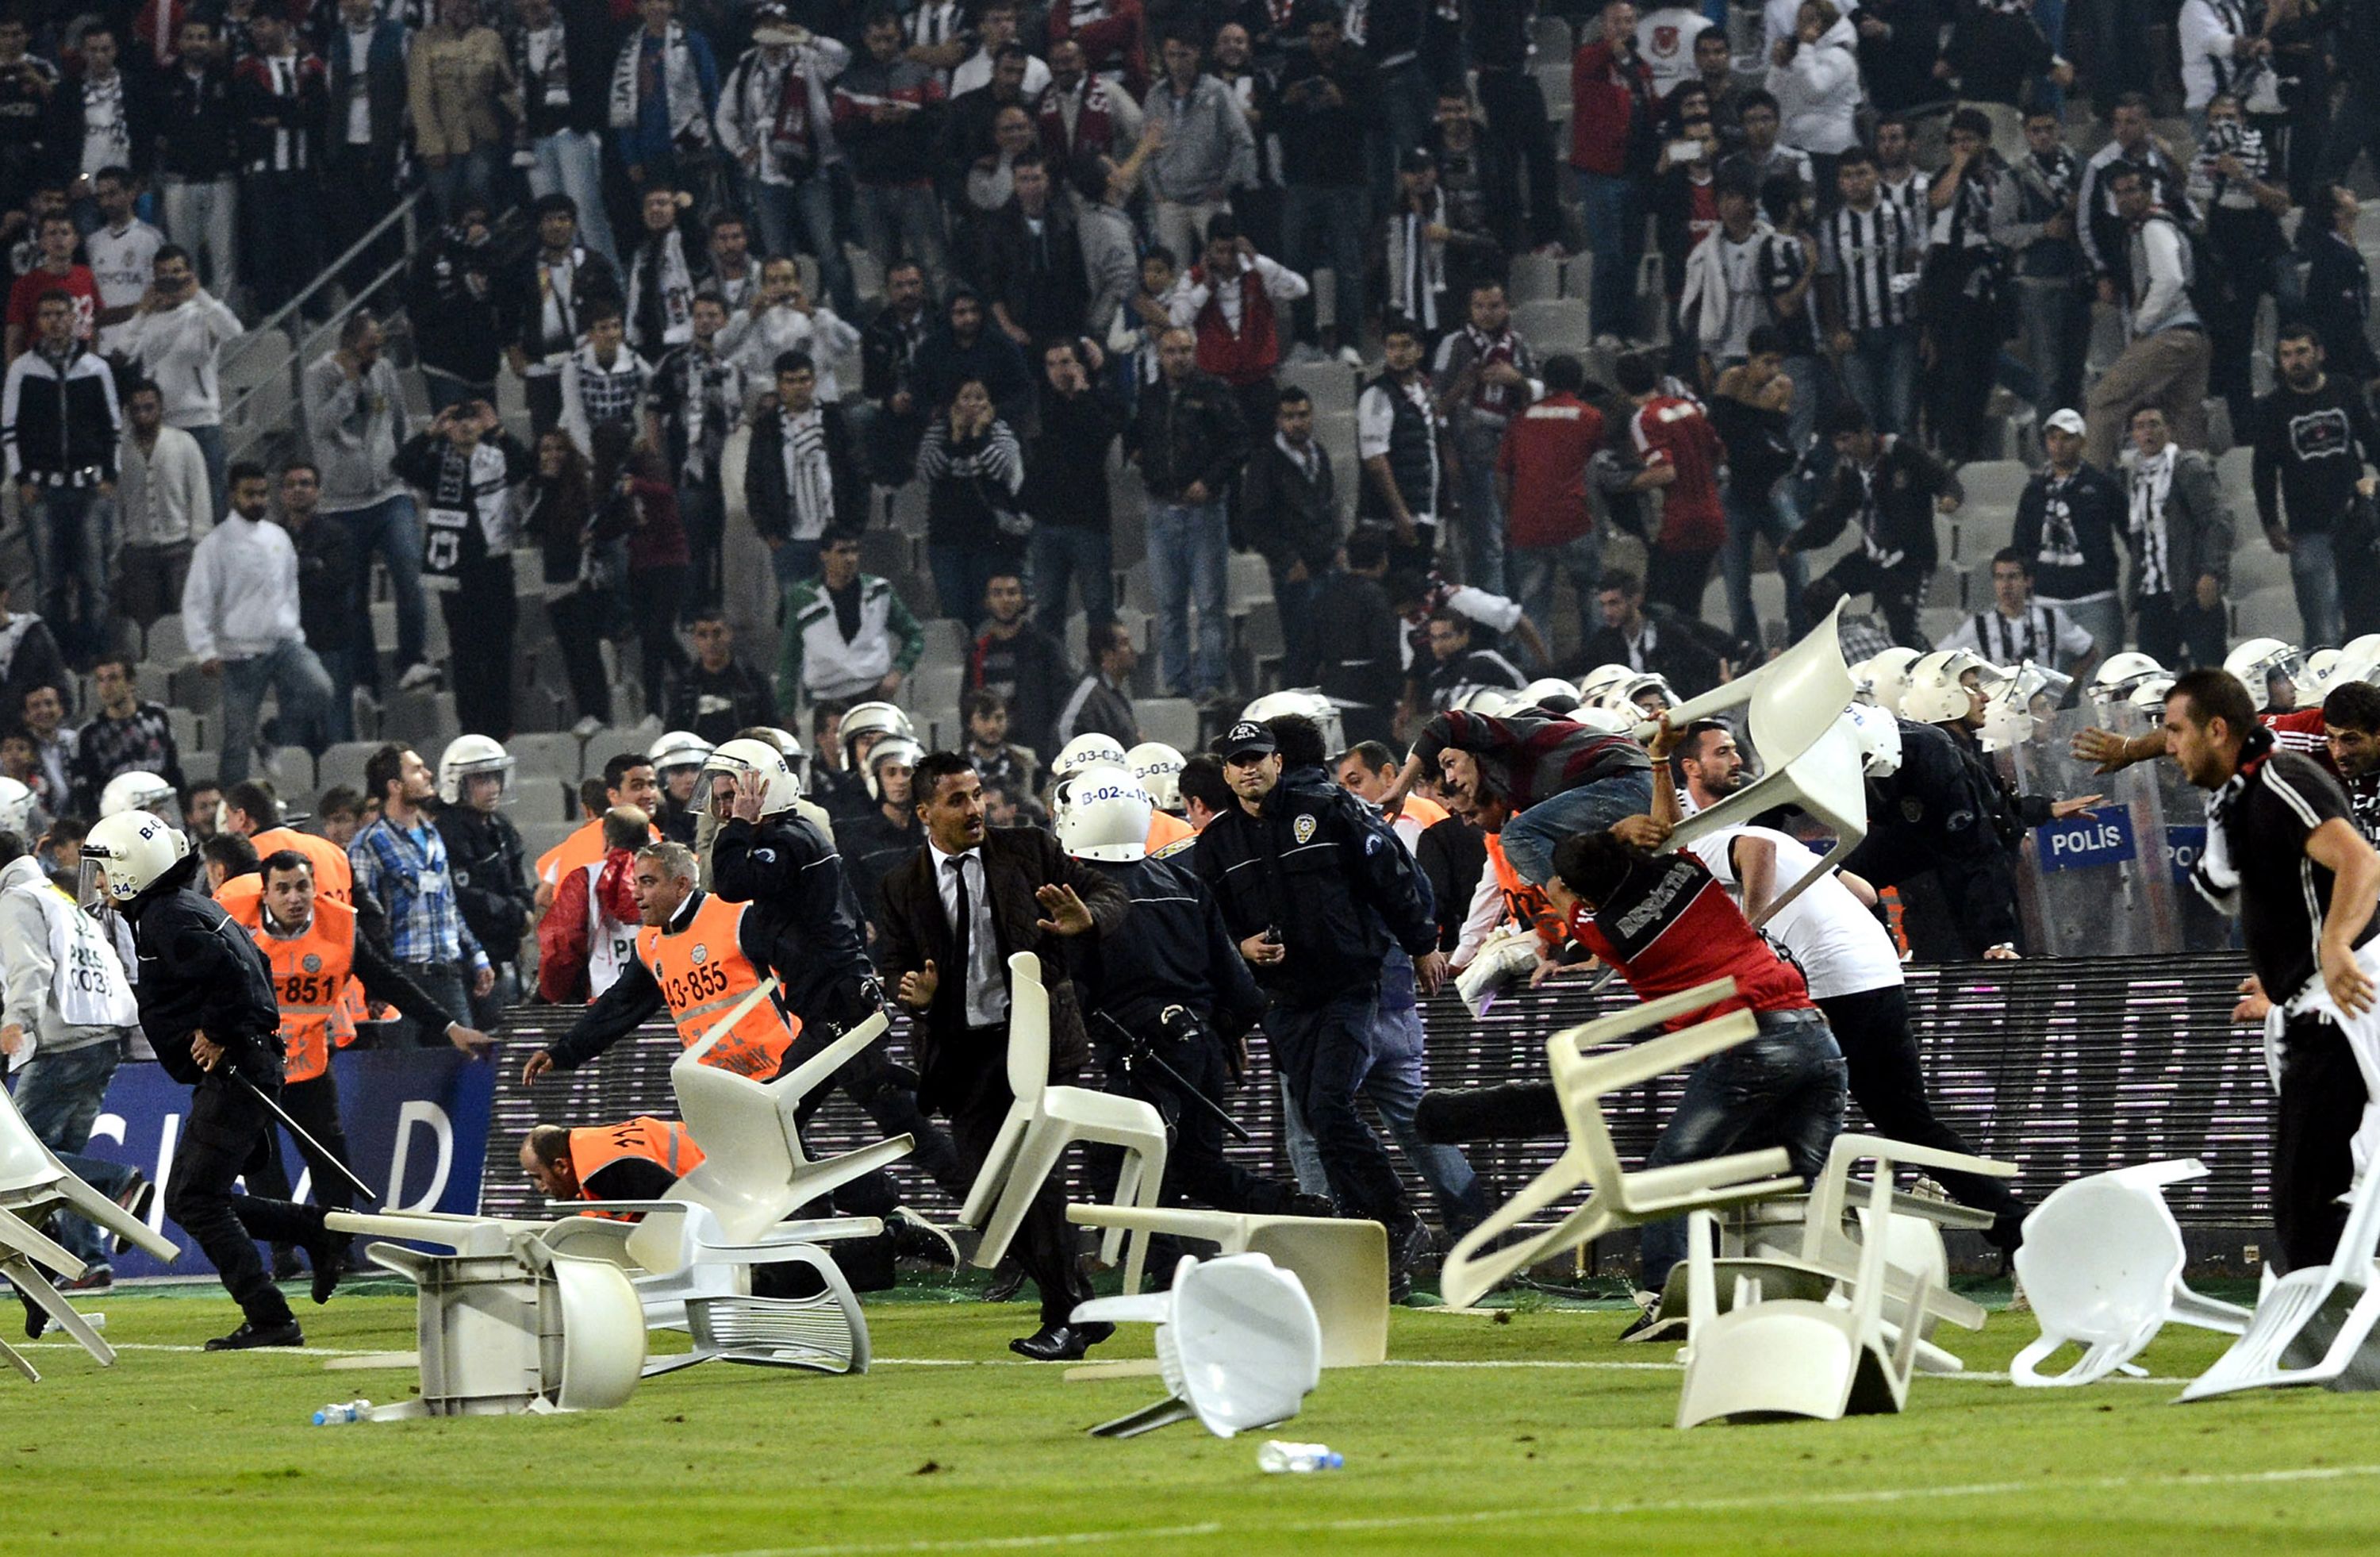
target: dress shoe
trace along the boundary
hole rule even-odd
[[[316,1305],[326,1304],[334,1293],[347,1267],[346,1239],[334,1235],[326,1235],[326,1242],[308,1246],[308,1255],[311,1269],[310,1296]]]
[[[1033,1360],[1046,1362],[1075,1361],[1083,1357],[1089,1346],[1101,1343],[1112,1335],[1114,1326],[1101,1321],[1078,1324],[1046,1324],[1031,1336],[1011,1340],[1010,1350]]]
[[[45,1332],[49,1322],[49,1315],[23,1287],[18,1287],[17,1295],[25,1311],[24,1331],[28,1340],[39,1340]]]
[[[1022,1265],[1013,1258],[1007,1258],[999,1264],[982,1293],[982,1301],[989,1303],[1006,1303],[1016,1299],[1027,1278]]]
[[[1292,1196],[1281,1214],[1299,1217],[1326,1219],[1337,1218],[1338,1212],[1337,1206],[1329,1197],[1299,1193]]]
[[[299,1347],[305,1344],[301,1329],[294,1317],[279,1323],[261,1328],[245,1320],[233,1332],[206,1341],[204,1348],[208,1352],[229,1351],[273,1347]]]

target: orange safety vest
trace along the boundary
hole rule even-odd
[[[747,904],[732,904],[710,894],[684,929],[667,934],[655,926],[639,928],[636,940],[638,957],[647,966],[660,988],[686,1049],[699,1043],[721,1017],[752,993],[766,977],[747,959],[737,938]],[[703,1064],[764,1080],[775,1077],[801,1026],[798,1019],[781,1013],[772,998],[755,1001],[727,1033],[702,1056]]]
[[[1567,932],[1562,916],[1556,912],[1542,889],[1524,881],[1506,858],[1500,833],[1491,833],[1485,835],[1487,856],[1503,895],[1505,917],[1533,930],[1547,945],[1558,947],[1565,941]]]
[[[1158,855],[1162,849],[1196,836],[1196,831],[1185,820],[1162,810],[1153,810],[1144,850],[1149,856]]]
[[[253,834],[249,840],[261,860],[285,848],[306,855],[311,865],[319,901],[326,898],[340,905],[353,906],[352,865],[345,851],[329,839],[279,826]],[[216,894],[217,902],[235,917],[249,923],[258,912],[263,890],[263,876],[261,870],[228,881]],[[346,1009],[347,1025],[334,1032],[334,1042],[343,1048],[351,1045],[358,1035],[356,1025],[373,1019],[359,981],[350,980],[342,997]]]
[[[355,937],[355,910],[345,904],[317,896],[310,926],[298,936],[283,936],[266,929],[261,898],[230,914],[249,934],[267,959],[281,1016],[279,1030],[285,1050],[285,1080],[292,1084],[320,1078],[327,1069],[331,1044],[351,1042],[354,1033],[343,992],[351,980]]]
[[[568,1153],[579,1187],[579,1198],[591,1200],[603,1198],[587,1187],[591,1177],[602,1168],[625,1158],[653,1162],[679,1178],[702,1162],[705,1156],[682,1123],[640,1115],[618,1125],[574,1128],[568,1132]],[[628,1216],[611,1217],[611,1213],[581,1213],[624,1221],[638,1220]]]

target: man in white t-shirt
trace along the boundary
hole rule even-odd
[[[1826,1016],[1846,1060],[1849,1089],[1876,1135],[1945,1150],[1971,1153],[1962,1137],[1935,1116],[1926,1095],[1921,1059],[1910,1026],[1903,971],[1892,939],[1874,914],[1877,895],[1864,880],[1840,871],[1825,875],[1764,923],[1760,918],[1769,904],[1818,865],[1819,855],[1789,833],[1761,826],[1736,826],[1697,838],[1688,846],[1738,901],[1746,919],[1784,948],[1803,972],[1811,998]],[[1730,728],[1719,720],[1704,720],[1689,725],[1676,751],[1685,797],[1695,810],[1706,809],[1749,784],[1751,775]],[[1954,1200],[1995,1215],[1989,1237],[2006,1251],[2014,1249],[2024,1210],[2002,1180],[1944,1171],[1937,1175]]]
[[[1700,7],[1671,4],[1645,11],[1636,27],[1637,50],[1651,72],[1656,97],[1665,101],[1675,88],[1698,75],[1694,48],[1698,36],[1712,25]]]
[[[133,179],[128,168],[113,166],[99,171],[91,185],[102,222],[85,239],[86,250],[99,296],[97,349],[103,355],[130,356],[133,345],[128,326],[152,283],[155,255],[165,240],[160,230],[135,215]]]

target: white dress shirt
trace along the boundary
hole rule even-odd
[[[954,939],[958,933],[958,882],[964,872],[969,902],[968,962],[964,971],[965,1025],[972,1029],[1000,1025],[1008,1019],[1009,995],[1000,965],[997,936],[990,908],[988,886],[982,852],[979,845],[954,856],[946,853],[929,840],[929,851],[941,906]]]

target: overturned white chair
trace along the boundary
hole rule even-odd
[[[646,1324],[627,1272],[611,1262],[555,1253],[540,1240],[541,1224],[431,1213],[332,1214],[326,1221],[335,1230],[431,1243],[450,1252],[429,1253],[387,1243],[371,1243],[365,1252],[373,1262],[415,1283],[418,1294],[416,1353],[335,1360],[332,1366],[419,1366],[419,1395],[366,1412],[368,1419],[554,1413],[617,1407],[635,1392],[646,1356]]]
[[[1854,1204],[1854,1191],[1866,1188],[1850,1177],[1856,1162],[1880,1157],[1898,1166],[1955,1171],[1990,1177],[2011,1177],[2018,1172],[2013,1164],[1871,1136],[1843,1133],[1834,1139],[1819,1180],[1807,1197],[1788,1197],[1736,1209],[1716,1225],[1716,1302],[1723,1312],[1730,1304],[1736,1276],[1755,1275],[1765,1295],[1818,1299],[1855,1278],[1876,1220],[1872,1208]],[[1981,1306],[1949,1290],[1949,1258],[1939,1230],[1945,1226],[1979,1230],[1992,1224],[1991,1213],[1888,1188],[1881,1314],[1888,1335],[1895,1337],[1910,1319],[1916,1292],[1925,1294],[1913,1311],[1920,1339],[1916,1366],[1927,1372],[1958,1373],[1964,1364],[1930,1339],[1939,1321],[1980,1331],[1987,1315]],[[1671,1271],[1658,1311],[1665,1317],[1690,1316],[1687,1271],[1682,1266]]]
[[[1007,959],[1011,974],[1007,1074],[1014,1102],[970,1190],[960,1221],[982,1232],[972,1263],[986,1270],[999,1265],[1040,1186],[1057,1167],[1066,1148],[1077,1140],[1113,1145],[1125,1151],[1113,1202],[1153,1210],[1158,1206],[1167,1150],[1164,1121],[1155,1107],[1143,1101],[1048,1081],[1050,1034],[1049,999],[1036,955],[1017,952]],[[1123,1278],[1125,1294],[1138,1293],[1148,1236],[1131,1237]],[[1112,1266],[1128,1235],[1114,1226],[1102,1238],[1101,1259]]]
[[[1440,1287],[1449,1307],[1467,1308],[1505,1279],[1553,1256],[1583,1245],[1617,1227],[1656,1221],[1690,1210],[1730,1206],[1793,1191],[1803,1181],[1788,1174],[1788,1154],[1776,1148],[1629,1172],[1622,1168],[1602,1112],[1603,1098],[1707,1058],[1754,1036],[1757,1024],[1751,1011],[1740,1011],[1608,1054],[1588,1056],[1583,1050],[1658,1026],[1671,1017],[1705,1008],[1735,991],[1732,979],[1721,979],[1553,1035],[1548,1041],[1548,1064],[1572,1140],[1558,1161],[1459,1241],[1444,1263]],[[1548,1228],[1488,1247],[1584,1187],[1591,1191],[1585,1202]]]
[[[1067,1207],[1067,1219],[1075,1224],[1214,1242],[1222,1255],[1258,1254],[1298,1279],[1318,1319],[1321,1333],[1321,1364],[1325,1368],[1378,1365],[1386,1359],[1389,1321],[1387,1239],[1384,1227],[1376,1221],[1224,1212],[1187,1208],[1144,1208],[1079,1204]],[[1069,1371],[1068,1378],[1114,1377],[1154,1370],[1145,1360],[1087,1365]]]
[[[2380,1171],[2367,1170],[2352,1196],[2349,1218],[2329,1265],[2292,1271],[2265,1288],[2240,1338],[2179,1397],[2187,1402],[2256,1388],[2317,1384],[2343,1393],[2380,1390],[2380,1271],[2374,1263],[2380,1251]]]
[[[2027,1216],[2014,1265],[2042,1332],[2010,1363],[2011,1381],[2020,1387],[2079,1387],[2119,1370],[2139,1374],[2131,1361],[2169,1321],[2240,1335],[2247,1328],[2252,1310],[2194,1293],[2182,1279],[2187,1252],[2180,1230],[2162,1193],[2165,1186],[2205,1177],[2209,1170],[2193,1159],[2138,1164],[2078,1179],[2056,1190]],[[2069,1343],[2082,1347],[2082,1356],[2059,1373],[2044,1373],[2039,1365]]]
[[[1293,1417],[1320,1381],[1322,1337],[1315,1311],[1299,1279],[1259,1254],[1235,1254],[1204,1261],[1186,1256],[1177,1265],[1170,1290],[1164,1293],[1095,1299],[1077,1306],[1071,1317],[1075,1323],[1135,1321],[1156,1323],[1157,1367],[1170,1392],[1164,1400],[1088,1429],[1096,1436],[1128,1437],[1194,1417],[1218,1437],[1228,1439],[1247,1429],[1269,1426]]]
[[[1897,1413],[1905,1402],[1920,1341],[1916,1325],[1901,1326],[1897,1346],[1888,1342],[1883,1319],[1888,1240],[1871,1237],[1864,1246],[1844,1303],[1799,1296],[1771,1297],[1757,1272],[1736,1275],[1729,1309],[1718,1308],[1714,1218],[1700,1210],[1689,1220],[1688,1259],[1690,1329],[1677,1422],[1682,1429],[1712,1420],[1836,1419],[1847,1415]],[[1879,1159],[1868,1199],[1869,1224],[1881,1227],[1891,1213],[1890,1162]],[[1922,1276],[1908,1301],[1922,1310],[1927,1295]]]
[[[41,1224],[55,1211],[82,1216],[112,1235],[165,1262],[178,1259],[179,1248],[67,1169],[24,1121],[11,1099],[0,1091],[0,1273],[16,1283],[25,1295],[103,1366],[114,1364],[115,1353],[51,1281],[42,1267],[72,1280],[83,1274],[86,1263],[41,1231]],[[18,1352],[0,1341],[0,1357],[30,1381],[38,1381],[39,1372]]]
[[[542,1239],[555,1252],[605,1259],[630,1269],[650,1328],[686,1329],[695,1341],[692,1352],[650,1360],[645,1371],[655,1374],[713,1359],[834,1372],[865,1371],[870,1356],[867,1327],[856,1296],[821,1243],[879,1235],[882,1223],[872,1216],[786,1221],[802,1207],[908,1154],[915,1141],[906,1134],[816,1162],[807,1157],[795,1118],[799,1103],[887,1029],[880,1011],[777,1081],[765,1083],[700,1062],[715,1035],[681,1054],[670,1071],[683,1121],[706,1157],[657,1201],[553,1202],[552,1210],[640,1215],[634,1224],[580,1213],[552,1224]],[[782,1262],[808,1266],[822,1286],[819,1294],[798,1298],[756,1297],[750,1290],[753,1267]]]

